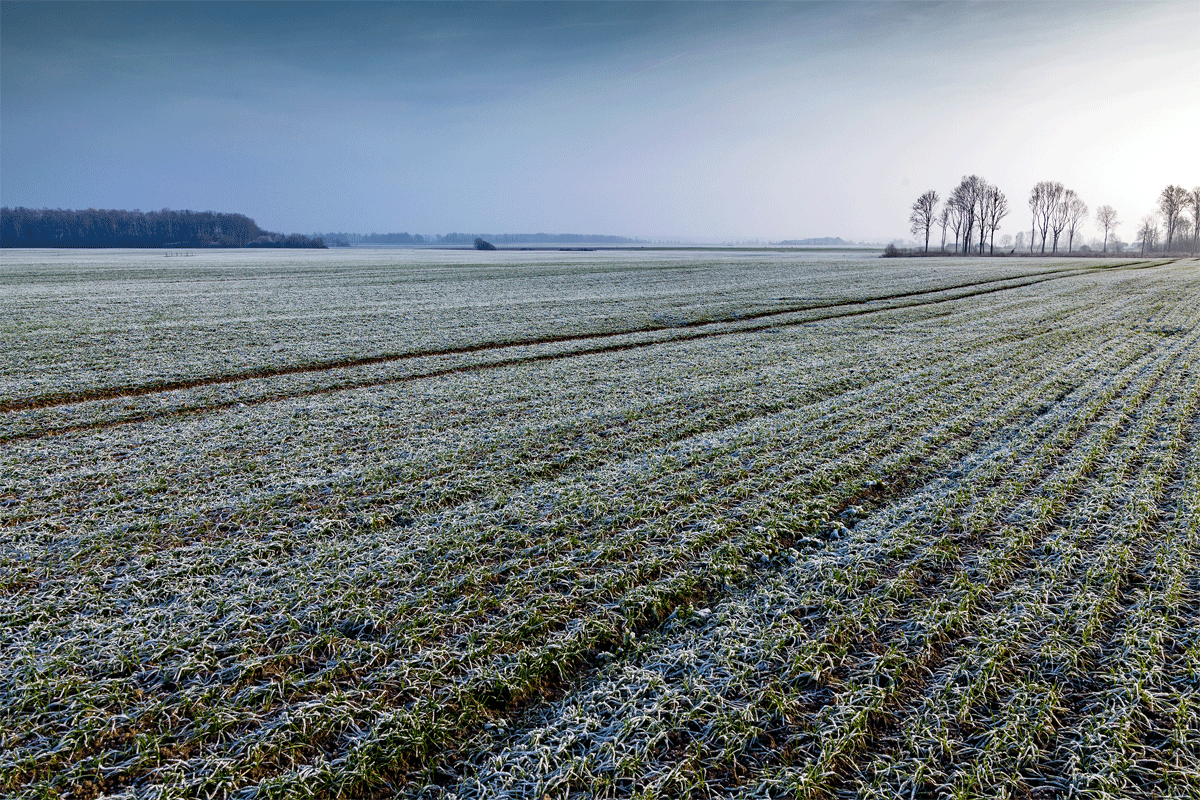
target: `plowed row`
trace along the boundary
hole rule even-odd
[[[1198,797],[1200,780],[1200,263],[1070,264],[1002,282],[956,273],[950,260],[928,290],[891,284],[885,271],[861,299],[767,313],[742,289],[749,326],[727,313],[700,337],[630,332],[632,346],[555,351],[493,356],[494,347],[428,357],[469,359],[428,375],[389,372],[347,379],[289,373],[257,378],[251,402],[214,400],[212,384],[6,411],[0,502],[0,791],[18,796],[458,796]]]

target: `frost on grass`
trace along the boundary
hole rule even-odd
[[[860,264],[809,264],[781,254],[751,265],[731,257],[698,264],[587,254],[485,266],[470,262],[385,264],[277,253],[242,264],[221,253],[175,277],[212,304],[172,307],[172,284],[136,256],[87,255],[77,279],[32,262],[5,297],[35,310],[90,301],[105,281],[141,281],[129,312],[158,308],[158,323],[190,332],[246,300],[240,291],[205,289],[204,280],[240,281],[249,295],[270,284],[296,315],[268,314],[253,323],[310,332],[334,353],[476,341],[543,334],[568,319],[573,333],[628,329],[607,349],[554,341],[308,374],[300,373],[5,413],[0,496],[0,791],[17,796],[446,795],[468,798],[565,796],[1196,797],[1200,672],[1198,570],[1200,269],[1195,261],[1137,268],[1058,263],[1026,278],[989,274],[995,262],[931,261],[898,273]],[[300,312],[313,287],[334,280],[366,292],[345,340]],[[252,335],[196,339],[188,365],[166,364],[159,375],[203,375],[239,346],[249,365],[270,362]],[[97,360],[124,386],[156,352],[129,341]],[[417,340],[395,332],[396,314],[423,314],[421,301],[370,300],[405,286],[437,308]],[[696,322],[691,339],[644,323],[666,306]],[[751,319],[802,292],[840,306]],[[72,332],[23,324],[19,348]],[[499,300],[451,313],[469,287]],[[20,392],[38,392],[32,369],[10,376]],[[56,389],[92,379],[68,364]],[[520,296],[532,275],[548,281],[545,295]]]

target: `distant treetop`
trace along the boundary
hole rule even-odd
[[[79,210],[11,208],[0,208],[0,248],[138,248],[185,247],[257,247],[324,248],[323,240],[298,234],[284,235],[263,230],[250,218],[242,214],[228,213],[162,210],[152,212],[93,209]]]

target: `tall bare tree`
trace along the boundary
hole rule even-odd
[[[1087,215],[1088,207],[1073,190],[1067,190],[1065,198],[1067,218],[1068,242],[1068,253],[1073,251],[1073,239],[1079,224]]]
[[[1197,186],[1188,193],[1188,204],[1191,210],[1193,221],[1193,253],[1200,252],[1200,186]]]
[[[1042,201],[1041,199],[1042,185],[1040,182],[1032,189],[1027,202],[1031,212],[1031,224],[1030,253],[1033,254],[1036,245],[1037,225]]]
[[[986,230],[988,194],[992,187],[987,181],[977,176],[972,175],[968,179],[971,183],[971,191],[974,201],[974,213],[975,225],[978,236],[978,241],[976,248],[979,255],[983,255],[987,237]]]
[[[951,209],[948,205],[944,205],[938,219],[938,223],[941,229],[941,252],[945,253],[945,248],[947,236],[947,229],[951,223]]]
[[[1164,221],[1167,240],[1166,249],[1170,251],[1175,230],[1180,217],[1185,207],[1189,193],[1180,186],[1169,185],[1160,194],[1158,202],[1159,209]]]
[[[988,186],[986,193],[986,227],[990,233],[989,246],[989,254],[994,254],[994,244],[995,232],[1000,227],[1000,222],[1009,212],[1008,200],[1002,191],[997,186]]]
[[[1049,223],[1053,236],[1053,242],[1052,253],[1056,254],[1058,241],[1069,220],[1069,210],[1070,200],[1074,193],[1070,190],[1064,190],[1058,193],[1050,210]]]
[[[1045,252],[1046,240],[1056,216],[1060,211],[1062,197],[1065,191],[1063,185],[1059,182],[1042,181],[1038,183],[1031,192],[1030,204],[1034,211],[1035,220],[1040,223],[1041,233],[1041,254]],[[1055,237],[1055,244],[1062,229],[1060,226]],[[1063,222],[1065,226],[1065,215]]]
[[[954,189],[947,202],[958,209],[962,217],[962,223],[961,230],[964,253],[969,253],[971,248],[975,229],[978,225],[981,243],[984,233],[981,211],[982,199],[988,185],[986,181],[976,175],[971,175],[963,178],[959,185]]]
[[[1176,246],[1181,248],[1192,240],[1192,228],[1191,221],[1188,216],[1184,213],[1177,222],[1176,232],[1177,244]]]
[[[954,252],[958,253],[962,237],[961,235],[964,222],[964,215],[960,206],[948,200],[945,208],[949,209],[949,222],[950,228],[953,232],[955,245]]]
[[[911,231],[915,237],[924,233],[925,243],[925,253],[928,253],[928,249],[930,229],[936,220],[936,208],[939,197],[936,191],[930,190],[923,194],[914,202],[910,216]]]
[[[1103,251],[1107,253],[1107,242],[1111,231],[1115,230],[1118,223],[1117,214],[1116,210],[1110,205],[1102,205],[1096,209],[1096,219],[1097,225],[1104,231],[1104,240]]]
[[[1144,255],[1148,252],[1152,252],[1156,244],[1158,233],[1157,223],[1154,217],[1151,215],[1143,218],[1137,234],[1141,240],[1141,254]]]

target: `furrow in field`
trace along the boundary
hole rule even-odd
[[[419,605],[425,605],[425,601],[422,600],[417,603]]]
[[[872,307],[825,315],[810,315],[797,319],[781,319],[762,324],[746,324],[764,316],[789,315],[797,312],[784,311],[745,315],[719,329],[683,334],[657,329],[595,335],[603,337],[623,337],[638,334],[657,334],[646,340],[618,342],[594,348],[563,349],[559,345],[587,337],[569,337],[439,352],[418,353],[374,358],[363,363],[307,369],[288,369],[275,373],[225,380],[205,380],[192,384],[32,406],[21,417],[2,419],[8,429],[0,433],[0,443],[104,429],[116,426],[148,422],[167,417],[186,417],[293,399],[313,397],[346,390],[374,388],[493,369],[578,357],[620,353],[671,343],[756,332],[915,307],[929,306],[1034,285],[1048,281],[1087,274],[1084,270],[1064,270],[1057,274],[995,288],[977,289],[935,299],[878,307],[872,301],[844,301],[812,309],[864,304]],[[495,360],[462,357],[485,353],[504,348],[536,351]],[[396,374],[392,364],[417,359],[417,368]],[[298,384],[278,389],[279,379],[298,376],[304,379]],[[219,387],[219,392],[203,392],[208,398],[195,398],[194,388]],[[128,400],[149,396],[154,403],[129,404]],[[1144,269],[1159,262],[1124,266],[1120,269]],[[311,376],[337,373],[339,377],[314,381]],[[426,361],[451,362],[445,366],[423,366]],[[694,325],[702,328],[724,324],[705,321]],[[903,297],[949,290],[928,290],[899,296]]]
[[[814,365],[814,372],[824,375],[830,366],[834,366],[838,369],[834,379],[829,386],[835,391],[846,391],[864,388],[867,370],[861,368],[856,376],[853,369],[847,370],[844,365],[827,364]],[[417,484],[428,484],[432,476],[444,472],[445,468],[430,464],[410,463],[406,466],[407,474],[398,473],[384,476],[395,483],[406,482]],[[735,418],[741,415],[768,412],[781,406],[795,406],[795,399],[812,399],[813,395],[819,396],[828,390],[817,387],[817,390],[810,390],[789,398],[785,402],[767,403],[760,401],[751,401],[749,411],[736,411],[728,416]],[[705,396],[695,396],[688,399],[691,404],[702,408],[706,406],[723,407],[728,406],[730,401],[738,398],[739,392],[729,393],[728,388],[723,386],[715,390],[711,400],[706,400]],[[603,429],[611,424],[615,418],[610,414],[592,415],[587,425],[581,427],[575,441],[582,437],[590,437],[598,434],[605,437],[609,432]],[[477,463],[485,463],[495,458],[495,452],[489,452],[486,446],[482,448],[467,448],[462,450],[462,462]],[[458,415],[452,408],[448,419],[444,415],[433,423],[439,430],[458,425],[474,410],[464,406],[464,412]],[[22,513],[26,514],[35,513],[40,516],[45,515],[47,510],[39,508],[31,508],[23,513],[18,506],[0,517],[0,525],[11,525],[20,520]],[[320,502],[322,496],[327,496],[326,490],[334,487],[328,485],[330,481],[323,481],[312,487],[305,497],[296,499],[308,503]],[[513,451],[513,457],[524,458],[527,463],[546,465],[547,457],[531,451],[525,445],[518,451]],[[552,447],[563,441],[567,430],[542,430],[536,432],[536,439],[548,441]],[[408,430],[397,430],[393,433],[388,431],[388,435],[393,437],[403,435],[408,440],[419,439],[428,435],[410,425]],[[61,485],[54,490],[59,493],[68,491],[80,496],[89,496],[93,494],[84,481],[76,488]],[[695,408],[682,409],[667,404],[660,407],[661,414],[674,414],[695,415]],[[619,420],[620,428],[628,428],[630,424],[644,425],[645,410],[637,412],[644,416]],[[122,512],[122,519],[126,522],[136,520],[145,513],[135,509],[127,509]],[[126,471],[137,469],[139,475],[146,474],[146,470],[138,465],[135,460],[119,467]],[[576,456],[577,449],[569,449],[552,458],[572,459]],[[538,410],[532,408],[516,408],[513,413],[518,420],[520,415],[534,413]],[[711,429],[712,423],[703,422],[690,426],[697,431]],[[484,437],[495,442],[503,442],[505,437],[485,432]],[[212,479],[210,470],[205,474],[198,476],[200,484],[209,483]],[[213,509],[211,513],[218,516],[228,516],[228,511],[221,507]],[[286,426],[278,432],[286,439],[293,438]],[[663,432],[658,430],[646,430],[646,436],[661,436]],[[212,453],[207,453],[205,458],[198,460],[201,465],[212,461]],[[389,405],[378,406],[380,415],[386,414]],[[1050,320],[1044,323],[1052,328],[1056,328],[1056,320]],[[949,353],[936,356],[942,360],[953,358]],[[230,526],[226,521],[217,523],[228,530]],[[147,520],[150,525],[160,525],[159,520]],[[364,438],[361,434],[355,434],[355,439],[360,441]],[[59,472],[69,475],[70,471],[59,468]],[[376,451],[382,443],[374,443]],[[716,424],[721,424],[721,420],[717,417]],[[242,504],[245,500],[238,500],[237,504]],[[714,417],[711,411],[706,416]],[[439,404],[436,408],[440,410],[443,406]],[[545,466],[537,469],[546,470]]]
[[[678,333],[657,328],[580,336],[553,337],[507,344],[499,343],[449,350],[390,355],[310,367],[292,367],[245,373],[240,376],[206,378],[118,391],[105,390],[94,397],[85,392],[53,402],[13,401],[6,410],[28,412],[84,404],[64,421],[61,414],[28,414],[4,420],[9,430],[0,434],[0,442],[91,430],[149,421],[166,416],[184,416],[209,413],[290,398],[308,397],[355,388],[368,388],[563,358],[614,353],[654,346],[663,342],[686,341],[751,332],[960,300],[1083,274],[1082,269],[1038,273],[1034,280],[998,279],[944,289],[924,290],[862,301],[842,301],[799,309],[749,313],[718,322],[702,321],[683,326],[703,329],[694,333]],[[450,361],[450,365],[420,368],[396,375],[392,370],[367,369],[368,377],[354,377],[365,368],[412,360],[441,362]],[[274,389],[275,379],[316,374],[337,373],[340,377],[304,387]],[[562,349],[559,345],[598,338],[627,337],[642,334],[652,335],[649,340],[627,341],[591,348]],[[852,305],[867,306],[843,313],[807,315],[798,319],[780,319],[762,324],[750,324],[764,317],[785,317],[796,313]],[[538,352],[495,360],[470,359],[460,364],[464,356],[501,349],[534,350]],[[242,384],[239,388],[219,391],[225,398],[196,401],[188,399],[196,388]],[[875,305],[892,299],[950,292],[964,288],[969,289],[934,299],[882,306]],[[158,408],[139,410],[125,401],[142,396],[165,396],[169,400],[155,403]],[[1110,266],[1103,269],[1143,269],[1159,263]],[[972,288],[999,282],[1009,284],[993,288]],[[87,421],[69,421],[79,413]]]
[[[197,388],[216,384],[374,365],[408,359],[459,355],[518,347],[596,341],[639,334],[658,333],[663,328],[636,328],[602,333],[539,337],[521,341],[495,341],[448,349],[385,354],[356,358],[267,368],[243,372],[140,385],[134,384],[0,401],[0,413]],[[736,324],[808,311],[885,302],[900,299],[972,289],[999,283],[1014,283],[1019,286],[1028,285],[1019,281],[1034,278],[1034,283],[1064,275],[1080,274],[1081,269],[1068,269],[1051,272],[1040,272],[1004,278],[970,282],[952,286],[880,295],[864,299],[851,299],[822,304],[803,304],[782,309],[751,312],[723,319],[686,322],[673,327],[704,329],[715,325]],[[601,347],[574,352],[581,354],[612,352],[613,348]],[[532,356],[532,358],[554,358],[560,355]],[[627,346],[645,346],[650,343],[636,343]],[[1134,267],[1136,263],[1121,267]]]
[[[1061,788],[1084,797],[1183,797],[1200,787],[1200,759],[1194,746],[1200,718],[1196,679],[1187,680],[1175,667],[1188,642],[1194,641],[1199,628],[1195,587],[1188,587],[1189,574],[1194,582],[1198,532],[1174,514],[1187,487],[1187,454],[1196,423],[1200,392],[1192,381],[1179,402],[1183,416],[1164,417],[1158,460],[1175,469],[1162,469],[1143,476],[1128,490],[1118,529],[1127,538],[1089,564],[1087,590],[1063,615],[1082,635],[1086,645],[1084,657],[1061,666],[1065,679],[1063,724],[1054,752],[1047,754],[1042,771],[1071,764],[1074,775]]]

